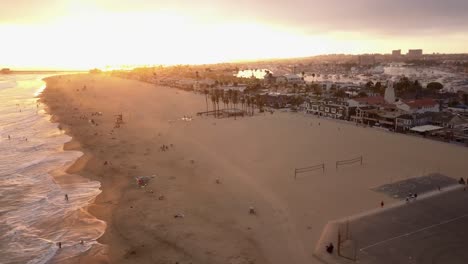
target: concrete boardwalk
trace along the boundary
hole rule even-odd
[[[352,257],[352,252],[357,252],[357,262],[362,263],[397,264],[402,263],[449,263],[453,264],[462,263],[468,263],[468,192],[459,187],[436,195],[432,194],[407,203],[403,202],[379,212],[375,210],[368,215],[362,214],[357,217],[350,217],[348,224],[348,230],[351,240],[343,244],[342,252]],[[321,238],[337,244],[336,239],[338,233],[337,229],[341,226],[342,230],[346,220],[331,222]],[[316,251],[316,255],[327,263],[350,263],[350,261],[335,255],[327,255],[323,249],[323,245],[319,245]],[[328,243],[322,240],[322,244]]]

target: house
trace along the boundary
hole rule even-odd
[[[434,112],[439,112],[440,110],[440,106],[438,102],[436,100],[432,99],[416,99],[414,100],[401,100],[395,103],[396,106],[400,109],[406,112],[411,113],[415,113]]]
[[[468,127],[468,118],[459,115],[455,115],[451,113],[447,112],[441,112],[439,113],[434,113],[432,117],[432,124],[438,126],[444,127],[447,128],[456,129],[466,127]]]
[[[424,113],[420,114],[404,114],[397,117],[396,120],[395,129],[399,131],[406,131],[416,126],[421,126],[431,124],[433,116],[431,113]]]

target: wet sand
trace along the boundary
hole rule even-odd
[[[221,119],[196,116],[195,112],[207,110],[204,96],[149,84],[99,75],[84,74],[49,78],[42,98],[54,118],[73,139],[68,148],[81,150],[86,155],[70,168],[76,173],[101,182],[103,191],[89,209],[92,214],[107,222],[107,229],[100,242],[109,246],[106,256],[96,258],[94,252],[85,258],[86,262],[106,263],[318,263],[313,256],[315,245],[327,221],[378,207],[383,199],[387,205],[395,201],[369,189],[390,182],[437,172],[455,178],[466,177],[468,148],[346,124],[332,120],[319,119],[298,113],[257,114],[253,117]],[[301,174],[294,180],[294,168],[310,166],[325,162],[325,173],[318,171]],[[335,168],[335,161],[361,156],[365,159],[363,165],[356,164]],[[148,176],[150,180],[146,188],[137,188],[135,181],[136,176]],[[122,114],[124,123],[118,128],[114,128],[117,114]],[[256,208],[257,214],[252,216],[248,213],[250,205]],[[181,120],[185,114],[195,117],[192,121]],[[161,151],[161,145],[168,145],[168,151]],[[102,111],[102,115],[91,115]]]

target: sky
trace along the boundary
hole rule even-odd
[[[311,0],[270,1],[264,0],[120,0],[0,0],[0,66],[18,69],[79,69],[119,67],[123,65],[188,64],[212,63],[269,58],[304,57],[322,54],[341,53],[351,54],[370,53],[390,53],[392,49],[400,49],[404,52],[412,48],[421,48],[426,53],[468,53],[468,0],[329,0],[325,1]]]

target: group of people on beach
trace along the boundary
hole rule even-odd
[[[67,203],[69,201],[69,197],[68,194],[64,194],[64,199]],[[57,246],[60,250],[62,247],[62,242],[60,241],[56,243]],[[81,245],[84,245],[84,241],[82,240],[81,239],[79,244]]]
[[[170,144],[170,145],[168,146],[164,144],[160,147],[161,152],[162,151],[168,151],[169,149],[169,146],[170,146],[172,149],[173,145],[174,144]]]

